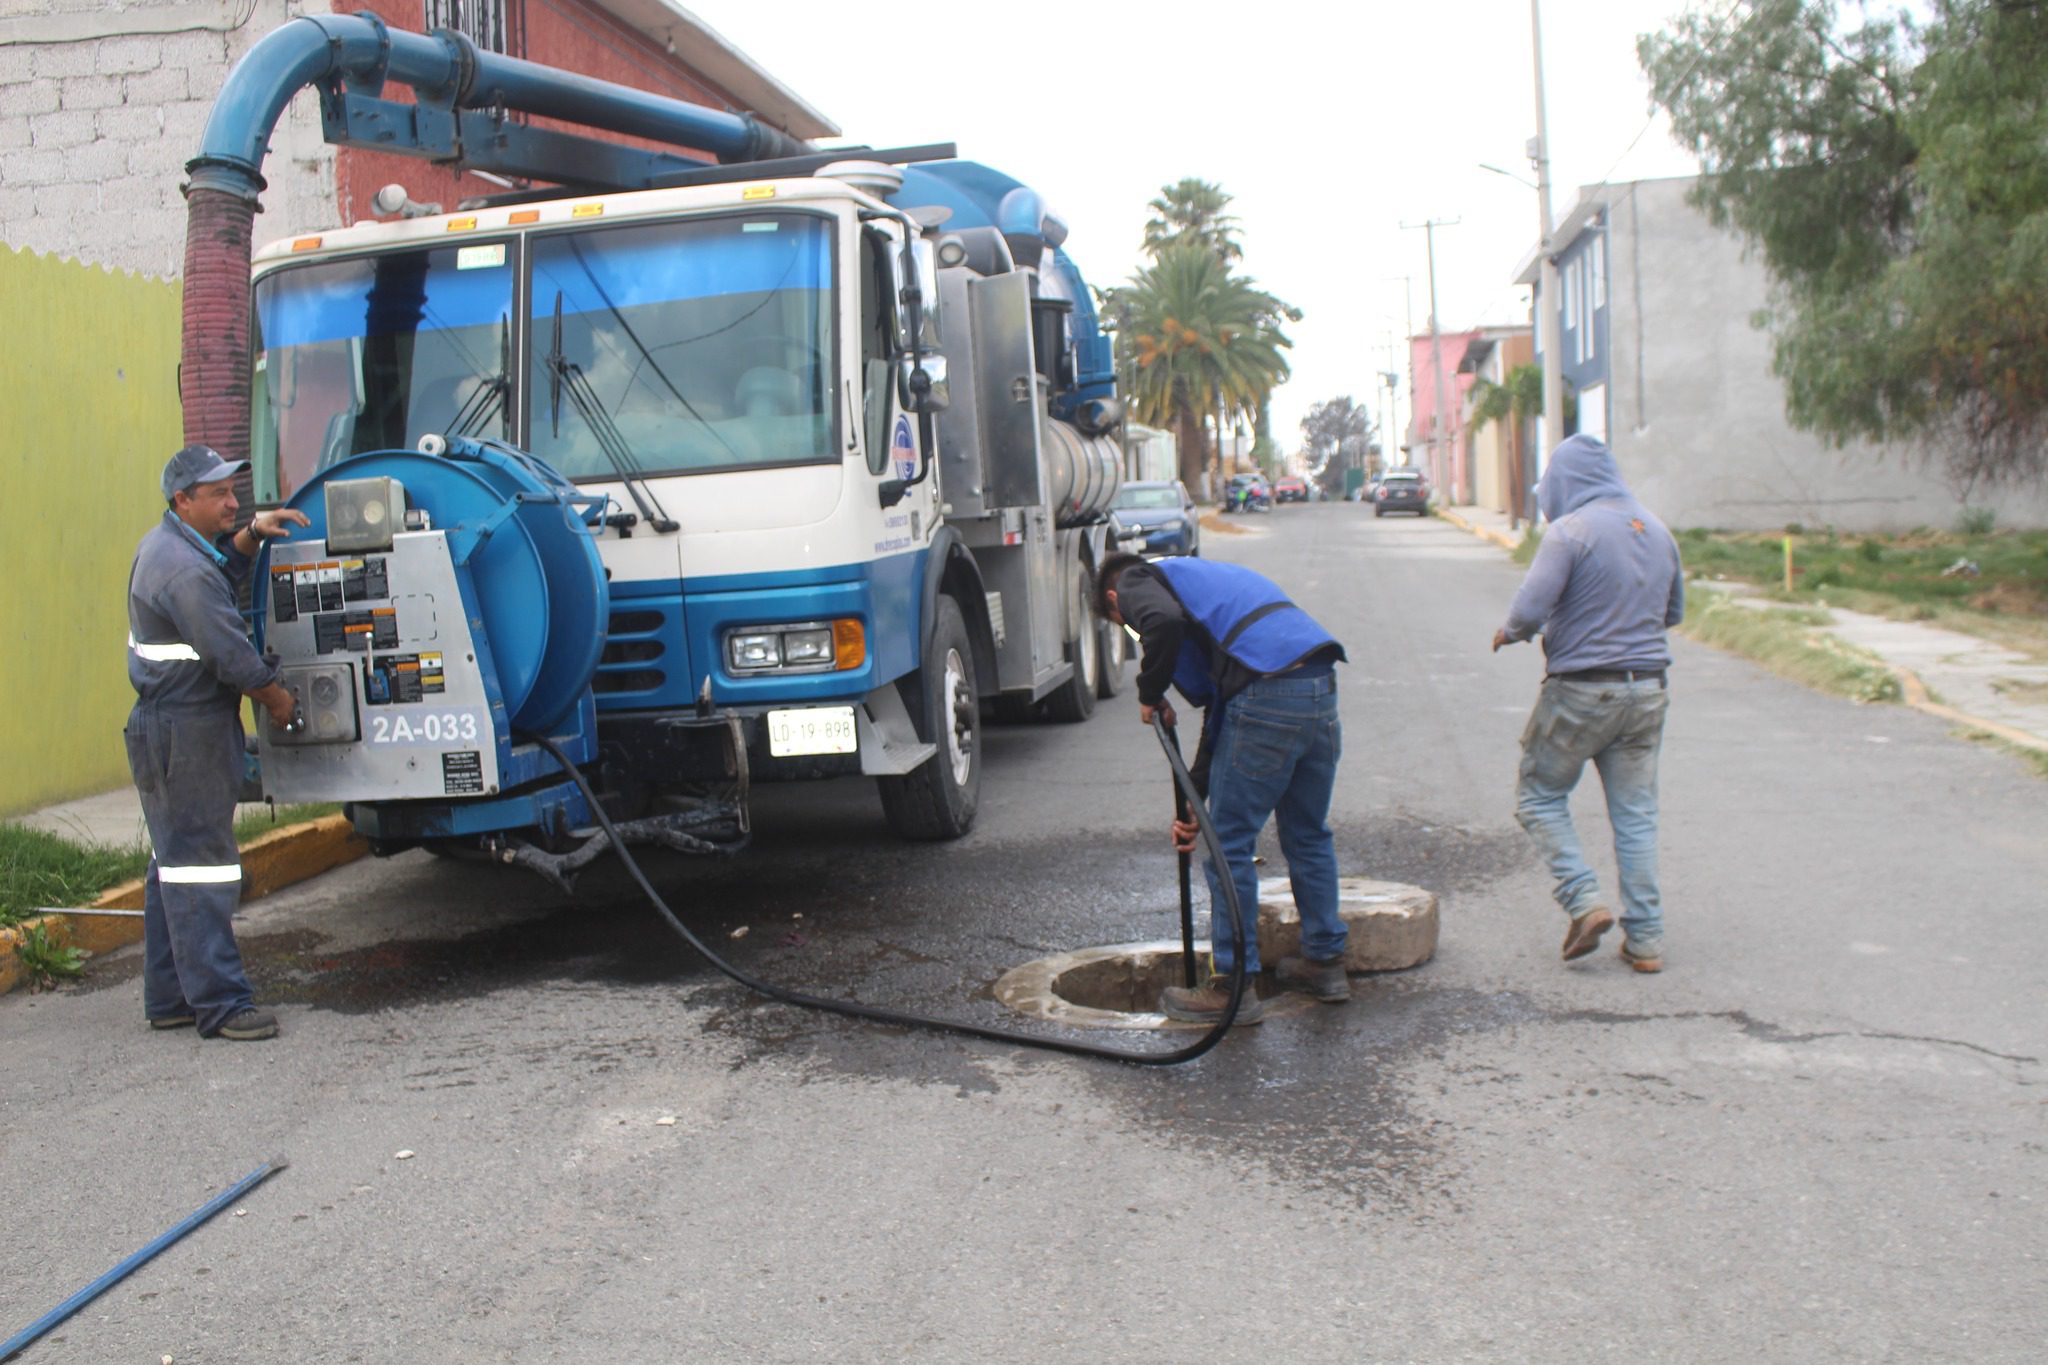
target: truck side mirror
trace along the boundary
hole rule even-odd
[[[947,359],[942,355],[928,352],[920,359],[906,358],[899,362],[899,397],[905,410],[919,414],[943,412],[950,404],[950,394]]]

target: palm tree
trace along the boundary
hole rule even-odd
[[[1124,326],[1117,335],[1133,360],[1134,391],[1130,396],[1140,421],[1173,427],[1181,444],[1181,478],[1194,488],[1208,459],[1204,419],[1214,416],[1219,437],[1232,416],[1254,421],[1260,404],[1290,374],[1284,352],[1292,345],[1278,324],[1300,314],[1237,274],[1209,247],[1193,241],[1163,244],[1151,265],[1138,272],[1117,295]]]
[[[1490,422],[1507,421],[1509,434],[1512,494],[1509,507],[1510,529],[1518,529],[1522,515],[1526,484],[1521,437],[1528,421],[1543,408],[1543,372],[1539,365],[1530,364],[1517,367],[1508,373],[1504,384],[1497,384],[1483,377],[1477,378],[1470,390],[1471,414],[1469,429],[1475,435]]]
[[[1143,248],[1156,260],[1167,246],[1193,243],[1211,250],[1226,266],[1242,260],[1243,251],[1236,239],[1238,220],[1224,211],[1233,198],[1217,184],[1190,177],[1165,187],[1148,205],[1155,215],[1144,227]]]

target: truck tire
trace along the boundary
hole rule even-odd
[[[877,786],[886,819],[897,836],[920,841],[951,840],[966,834],[975,820],[981,778],[980,711],[972,648],[960,609],[951,596],[939,596],[933,634],[923,658],[912,709],[921,738],[938,746],[936,754],[906,776],[877,778]]]
[[[1121,627],[1106,619],[1101,619],[1098,624],[1100,639],[1098,649],[1100,660],[1100,676],[1098,684],[1098,697],[1105,699],[1115,698],[1122,691],[1129,652],[1129,640]]]
[[[1102,657],[1099,624],[1087,573],[1077,575],[1080,630],[1067,649],[1073,668],[1070,679],[1045,698],[1047,713],[1058,721],[1075,723],[1087,720],[1094,711],[1102,669]]]

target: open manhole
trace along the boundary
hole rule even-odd
[[[1008,972],[995,983],[994,995],[1003,1005],[1030,1017],[1081,1028],[1146,1029],[1204,1028],[1208,1026],[1170,1019],[1157,1009],[1162,989],[1183,982],[1182,946],[1178,940],[1090,947],[1029,962]],[[1267,974],[1248,983],[1265,1003],[1268,1017],[1315,1004],[1307,995],[1284,991]],[[1198,972],[1206,972],[1208,943],[1197,941]]]
[[[1194,1028],[1205,1027],[1169,1019],[1157,1009],[1161,990],[1183,980],[1182,949],[1178,939],[1085,948],[1028,962],[1004,974],[993,987],[996,999],[1022,1015],[1075,1027],[1129,1029]],[[1434,954],[1437,942],[1437,897],[1418,887],[1348,876],[1339,882],[1340,911],[1350,930],[1346,964],[1353,973],[1398,970],[1418,965]],[[1279,987],[1269,970],[1283,955],[1299,952],[1299,927],[1286,878],[1263,879],[1258,925],[1261,962],[1268,968],[1255,985],[1268,1015],[1292,1013],[1316,1004],[1309,996]],[[1198,970],[1206,970],[1207,942],[1197,942]]]

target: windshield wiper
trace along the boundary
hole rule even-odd
[[[567,359],[561,347],[562,292],[557,291],[554,309],[554,324],[551,348],[544,362],[550,375],[550,399],[555,436],[560,435],[560,399],[565,389],[572,406],[593,434],[598,445],[622,481],[643,519],[659,532],[675,532],[680,525],[669,517],[646,480],[645,471],[580,366]]]
[[[505,411],[510,391],[509,371],[510,365],[509,318],[501,317],[500,367],[495,375],[478,377],[477,384],[448,426],[448,434],[467,436],[483,429],[485,424],[501,416]]]

